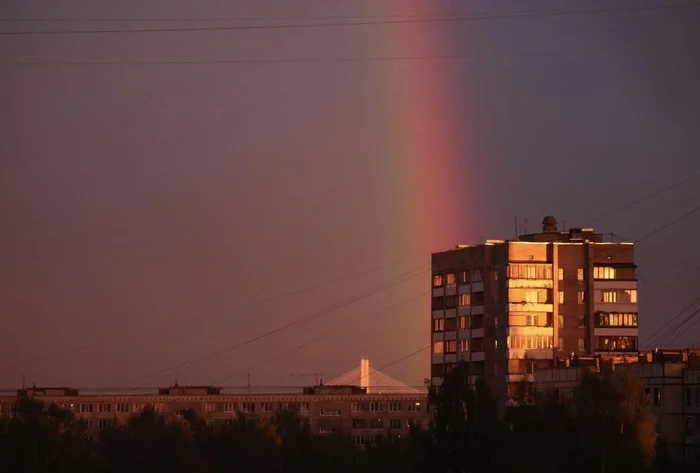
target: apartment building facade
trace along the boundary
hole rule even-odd
[[[408,393],[368,394],[367,389],[356,386],[316,386],[308,388],[297,394],[225,394],[220,388],[175,385],[152,394],[84,394],[75,389],[65,388],[31,388],[17,391],[17,395],[0,397],[0,415],[11,415],[12,407],[19,397],[31,397],[72,411],[85,422],[92,433],[98,434],[100,430],[116,423],[123,424],[146,408],[150,408],[170,419],[175,419],[182,410],[191,409],[212,425],[224,424],[242,413],[264,419],[270,419],[277,410],[294,410],[308,420],[312,432],[319,435],[341,432],[351,435],[356,445],[368,445],[377,442],[378,438],[393,435],[407,435],[411,425],[427,428],[429,415],[427,405],[427,394]]]
[[[635,269],[633,244],[605,241],[604,236],[588,228],[574,228],[568,231],[559,231],[556,219],[548,215],[542,222],[542,233],[521,235],[517,240],[490,240],[475,246],[461,245],[454,249],[432,254],[432,301],[430,327],[432,333],[431,378],[434,385],[439,385],[443,376],[456,363],[466,363],[472,381],[481,376],[488,382],[494,394],[504,403],[515,394],[517,383],[523,380],[533,382],[536,369],[552,367],[554,359],[576,354],[615,353],[636,353],[638,337],[637,284]]]
[[[657,435],[671,458],[686,465],[697,467],[700,463],[700,350],[692,349],[640,352],[632,355],[616,356],[605,354],[590,356],[572,357],[565,360],[557,360],[552,368],[540,369],[536,370],[534,387],[537,392],[547,392],[554,393],[562,400],[570,399],[584,372],[604,373],[617,369],[632,369],[641,380],[652,412],[657,419],[656,426]]]

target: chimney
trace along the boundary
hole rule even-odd
[[[363,357],[361,360],[360,373],[360,388],[369,388],[369,360]]]

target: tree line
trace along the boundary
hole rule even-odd
[[[132,417],[125,425],[114,425],[101,430],[95,438],[73,412],[29,398],[19,398],[11,415],[0,419],[0,471],[18,473],[66,472],[75,473],[219,473],[254,472],[357,473],[361,472],[442,473],[520,472],[611,473],[666,471],[679,471],[663,453],[655,435],[655,421],[639,380],[630,370],[619,369],[609,374],[585,374],[568,399],[550,395],[534,395],[528,385],[522,385],[516,402],[502,415],[483,380],[470,387],[465,382],[466,372],[459,366],[446,376],[441,386],[430,390],[429,401],[432,417],[429,429],[412,428],[406,437],[391,436],[359,451],[350,437],[341,433],[314,435],[305,419],[293,411],[279,411],[268,421],[241,414],[226,425],[210,425],[193,411],[185,410],[175,419],[169,420],[150,409]]]

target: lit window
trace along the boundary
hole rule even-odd
[[[577,280],[582,281],[584,280],[584,271],[582,268],[578,268],[580,269],[577,269]]]
[[[558,326],[559,328],[563,328],[565,323],[564,315],[563,314],[559,314],[558,317]]]
[[[459,273],[459,281],[461,284],[465,284],[469,282],[469,272],[467,271],[463,271]]]
[[[464,316],[460,317],[459,318],[459,330],[466,330],[469,328],[468,325],[468,317]]]
[[[444,285],[444,276],[442,275],[434,275],[433,278],[433,286],[436,287],[440,287]]]
[[[498,340],[494,340],[494,350],[497,351],[498,351]]]
[[[617,302],[617,291],[615,290],[606,290],[602,291],[602,302],[609,303],[613,303]]]
[[[559,344],[558,349],[563,351],[564,349],[564,340],[563,338],[559,338]]]
[[[448,273],[446,276],[446,284],[449,285],[454,285],[456,282],[455,274],[453,273]]]
[[[526,315],[525,318],[527,327],[528,326],[537,326],[538,324],[538,318],[537,314],[532,314],[530,315]]]
[[[564,278],[564,272],[563,268],[558,268],[558,278],[559,280],[563,280]]]
[[[329,417],[336,417],[340,416],[340,410],[338,409],[321,409],[320,412],[320,416]]]
[[[585,291],[578,291],[577,296],[577,302],[578,304],[582,304],[585,303]]]
[[[578,338],[578,350],[581,351],[585,351],[586,349],[586,342],[585,338]]]
[[[466,352],[468,352],[468,340],[459,340],[459,351],[463,353]]]
[[[578,327],[581,328],[586,327],[586,316],[584,315],[580,315],[578,319]]]
[[[564,298],[564,291],[558,291],[558,300],[559,304],[563,304],[565,299]]]
[[[326,434],[331,433],[338,432],[338,428],[336,427],[322,426],[320,427],[319,428],[319,433],[322,434]]]
[[[445,352],[448,353],[456,353],[457,349],[457,341],[455,340],[450,340],[452,341],[447,341],[445,347]]]
[[[631,303],[637,303],[637,290],[632,289],[630,290],[622,290],[620,294],[621,298],[620,302]]]
[[[652,390],[654,391],[653,398],[653,404],[656,406],[661,406],[662,404],[662,392],[661,388],[657,387],[656,387]]]
[[[234,412],[235,410],[235,403],[231,402],[228,402],[223,404],[223,412]]]
[[[444,331],[445,327],[445,319],[434,319],[433,322],[433,331],[436,332],[440,332]]]
[[[407,406],[407,411],[410,412],[419,412],[420,410],[420,402],[417,402],[413,403],[408,403]]]
[[[444,342],[440,341],[436,341],[433,345],[433,353],[436,354],[442,354],[444,350]]]
[[[594,267],[594,279],[615,279],[616,275],[616,268],[610,267],[596,266],[598,267]]]
[[[526,291],[525,294],[525,301],[528,303],[538,303],[539,299],[539,295],[538,291]]]
[[[459,299],[459,306],[466,306],[470,305],[471,301],[471,294],[467,293],[465,294],[460,294]]]

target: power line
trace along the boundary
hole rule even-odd
[[[341,282],[363,275],[378,271],[397,264],[403,260],[399,260],[347,275],[338,278],[285,293],[273,296],[246,304],[231,307],[180,321],[125,335],[112,337],[101,341],[68,349],[45,354],[22,360],[2,364],[1,367],[17,364],[25,364],[50,358],[61,356],[104,346],[110,344],[135,338],[146,335],[155,333],[173,328],[185,326],[208,319],[217,317],[296,295]]]
[[[641,52],[642,49],[604,49],[596,50],[525,52],[484,54],[458,54],[399,56],[349,57],[274,59],[242,59],[220,60],[160,60],[138,61],[6,61],[0,62],[0,66],[32,67],[41,66],[168,66],[191,65],[244,65],[287,64],[307,63],[313,64],[366,62],[403,61],[428,60],[453,60],[477,58],[537,57],[588,54]]]
[[[662,341],[671,333],[679,327],[679,325],[676,326],[676,328],[668,328],[670,324],[680,317],[688,310],[695,306],[700,301],[700,297],[692,302],[684,308],[670,320],[651,334],[648,344],[649,347],[652,348],[656,345]]]
[[[659,190],[651,194],[627,204],[619,208],[595,218],[586,223],[586,225],[590,225],[598,221],[628,209],[634,206],[649,200],[659,195],[669,191],[691,181],[700,177],[700,173],[697,173],[680,181]]]
[[[421,270],[425,265],[421,265],[387,282],[373,287],[340,302],[313,313],[264,333],[240,342],[236,343],[194,359],[168,368],[162,369],[139,379],[130,381],[127,385],[147,379],[158,379],[164,376],[175,374],[186,369],[188,369],[235,350],[283,331],[311,321],[322,316],[336,311],[357,301],[397,285],[421,274],[429,270],[429,268],[416,273],[416,271]]]
[[[302,349],[329,337],[346,330],[344,327],[327,333],[319,337],[274,356],[268,358],[260,362],[235,372],[212,383],[214,385],[224,382],[240,374],[248,372],[258,367]],[[360,320],[376,317],[391,312],[401,306],[419,299],[431,293],[428,291],[407,300],[401,302],[384,310],[366,315],[352,321],[356,323]]]
[[[638,243],[643,241],[648,238],[660,232],[674,224],[678,222],[699,211],[700,211],[700,205],[692,210],[669,222],[654,230],[640,238],[633,243]]]
[[[284,29],[315,28],[386,25],[450,22],[473,21],[496,19],[506,19],[599,14],[638,11],[652,11],[694,8],[700,6],[697,2],[688,4],[664,5],[641,7],[617,7],[571,11],[551,11],[528,13],[517,13],[443,17],[364,21],[356,21],[262,25],[216,26],[175,28],[144,28],[110,29],[68,30],[32,30],[0,32],[0,35],[11,35],[15,36],[24,35],[53,35],[147,33],[222,31],[261,30]]]

